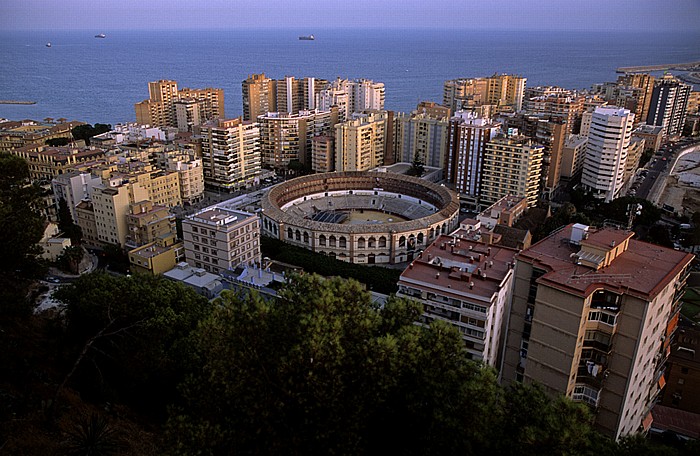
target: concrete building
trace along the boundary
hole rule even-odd
[[[666,341],[674,331],[692,255],[632,239],[633,232],[608,228],[598,230],[577,224],[564,227],[516,256],[515,275],[501,375],[502,382],[538,382],[552,395],[565,395],[571,399],[589,404],[594,411],[595,425],[601,432],[615,439],[649,428],[650,410],[665,382]]]
[[[269,167],[282,172],[287,172],[290,161],[297,160],[303,164],[311,167],[312,138],[321,135],[332,134],[333,128],[338,121],[338,111],[336,107],[328,111],[300,111],[295,114],[291,114],[276,112],[271,112],[257,118],[260,130],[261,157],[263,166]]]
[[[640,124],[632,133],[632,137],[640,138],[645,140],[645,149],[654,151],[655,152],[659,151],[663,140],[663,127],[659,126],[653,126],[644,124]]]
[[[132,250],[128,252],[131,273],[139,273],[155,275],[164,273],[176,267],[177,264],[185,261],[184,248],[184,243],[176,241],[174,237],[170,237],[162,238]]]
[[[697,393],[700,389],[700,355],[699,351],[700,343],[700,328],[698,324],[681,317],[674,337],[663,342],[669,357],[669,368],[666,377],[666,387],[663,392],[661,403],[665,406],[671,407],[694,413],[700,413],[700,397]]]
[[[209,299],[213,299],[223,291],[224,287],[220,276],[210,273],[203,269],[194,267],[184,262],[176,264],[174,268],[163,273],[163,276],[171,280],[182,283],[194,289],[199,294]]]
[[[503,197],[477,215],[477,220],[489,230],[500,224],[508,227],[512,227],[528,208],[528,199],[523,196],[509,195]]]
[[[92,189],[101,183],[100,177],[88,173],[76,171],[70,171],[70,172],[56,176],[51,182],[54,198],[57,204],[61,199],[65,200],[74,222],[78,219],[75,206],[82,201],[91,198]]]
[[[14,121],[0,122],[0,152],[8,152],[15,149],[30,145],[45,145],[47,140],[62,138],[73,140],[71,130],[75,127],[81,125],[85,125],[85,123],[76,121],[52,123],[46,122],[42,123],[31,120],[24,120],[20,121]]]
[[[72,168],[80,164],[97,160],[105,156],[105,151],[101,149],[91,148],[59,147],[53,147],[37,144],[30,144],[9,151],[10,154],[23,158],[28,163],[30,180],[50,181],[54,178],[69,171]]]
[[[74,223],[81,227],[82,235],[82,243],[91,246],[102,246],[102,241],[98,236],[97,227],[93,203],[87,200],[84,200],[77,204],[75,208],[76,218],[74,219]]]
[[[439,109],[433,108],[415,111],[408,115],[398,115],[396,122],[399,152],[402,162],[412,163],[418,157],[424,165],[443,168],[447,159],[450,109],[440,106]]]
[[[490,140],[485,146],[479,205],[490,205],[498,201],[505,196],[513,195],[527,198],[527,207],[532,207],[537,204],[539,197],[540,179],[542,171],[542,163],[544,152],[544,147],[533,142],[530,138],[523,136],[509,136],[501,135]]]
[[[609,202],[619,196],[624,184],[624,173],[634,121],[634,115],[628,110],[615,107],[599,107],[593,113],[587,146],[581,182],[584,188],[598,198]]]
[[[329,134],[330,135],[320,135],[312,138],[312,162],[311,167],[312,171],[319,173],[326,172],[330,172],[335,170],[335,137]]]
[[[630,141],[627,158],[625,164],[625,170],[623,180],[626,184],[630,179],[634,177],[639,165],[645,149],[645,139],[633,135]]]
[[[257,117],[268,113],[277,111],[276,104],[276,92],[273,80],[267,77],[263,73],[250,75],[242,83],[243,115],[243,119],[248,121],[257,119]]]
[[[385,93],[384,84],[366,79],[359,79],[351,80],[338,78],[333,81],[325,88],[318,93],[316,107],[322,111],[328,111],[333,106],[337,106],[339,110],[339,118],[341,122],[350,119],[352,114],[370,110],[384,110],[384,105]]]
[[[202,159],[193,159],[189,154],[176,153],[167,155],[164,169],[168,172],[176,172],[178,176],[179,186],[181,199],[183,204],[192,204],[201,200],[204,196],[204,178],[203,163]]]
[[[135,104],[136,120],[138,124],[156,127],[178,127],[182,131],[186,131],[193,126],[201,124],[205,121],[224,117],[224,96],[223,89],[212,88],[198,89],[185,88],[178,90],[177,82],[170,80],[161,80],[148,83],[149,93],[149,99]],[[181,122],[178,126],[178,117]]]
[[[488,118],[480,118],[467,111],[458,111],[450,121],[448,136],[449,140],[448,157],[446,165],[446,180],[454,185],[455,189],[460,195],[460,200],[474,207],[478,207],[478,199],[480,195],[484,153],[486,144],[494,138],[500,130],[501,124],[493,121]]]
[[[261,152],[260,129],[256,123],[242,120],[242,118],[212,121],[206,124],[201,128],[202,143],[201,145],[204,181],[206,185],[225,191],[231,191],[247,187],[252,184],[261,172]]]
[[[581,117],[584,111],[584,103],[585,97],[576,92],[562,89],[562,91],[558,91],[544,95],[534,96],[525,100],[524,105],[524,110],[529,114],[542,114],[559,118],[562,122],[566,123],[566,130],[565,134],[571,134],[580,130]]]
[[[387,112],[374,112],[369,114],[358,116],[354,119],[335,125],[335,171],[367,171],[384,164],[386,133],[388,117]]]
[[[495,106],[496,110],[502,112],[512,112],[522,110],[526,79],[517,75],[495,74],[493,76],[482,78],[466,78],[449,80],[444,83],[443,100],[443,106],[450,108],[454,112],[461,110],[466,110],[476,106],[489,105]]]
[[[420,320],[425,325],[434,320],[446,321],[458,329],[465,343],[467,356],[472,359],[481,361],[493,367],[498,367],[505,313],[511,294],[512,267],[517,250],[474,240],[470,231],[460,229],[449,235],[441,235],[429,246],[400,274],[398,296],[419,300],[425,308]]]
[[[567,137],[562,150],[562,160],[560,168],[560,178],[570,179],[582,172],[588,140],[588,137],[583,135],[572,135]]]
[[[130,204],[135,201],[148,200],[148,193],[146,189],[137,184],[123,186],[121,182],[108,181],[94,189],[92,200],[97,239],[100,244],[117,244],[123,247],[126,245],[128,231],[127,216],[130,211]]]
[[[671,75],[667,74],[660,79],[656,81],[651,99],[648,116],[645,122],[649,125],[662,126],[664,136],[681,136],[685,122],[686,112],[692,86],[683,83]]]
[[[242,264],[260,264],[260,225],[258,216],[249,213],[216,206],[212,206],[187,217],[183,222],[183,237],[186,261],[190,265],[216,274],[233,269]]]
[[[176,236],[175,222],[175,216],[170,214],[167,207],[155,205],[149,200],[134,203],[130,205],[129,212],[126,218],[128,233],[126,237],[126,246],[132,249],[147,244],[154,243],[160,239],[173,238]]]

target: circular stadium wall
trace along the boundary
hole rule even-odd
[[[458,226],[459,202],[457,194],[443,186],[405,175],[376,172],[341,172],[309,175],[289,180],[274,187],[261,199],[261,225],[263,234],[312,251],[322,253],[343,261],[368,264],[400,263],[412,260],[439,235],[451,232]]]

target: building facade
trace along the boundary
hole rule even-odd
[[[513,290],[501,376],[502,383],[537,382],[553,395],[565,395],[574,400],[586,403],[593,408],[596,428],[615,439],[648,428],[650,410],[665,383],[664,373],[668,342],[675,329],[692,255],[634,240],[632,232],[607,228],[598,230],[577,224],[566,226],[517,255]]]
[[[384,164],[386,134],[388,117],[387,112],[378,112],[360,116],[352,120],[335,125],[335,171],[365,171],[375,168]]]
[[[677,136],[682,134],[683,128],[685,123],[686,113],[692,86],[683,83],[671,75],[666,73],[661,79],[657,80],[652,93],[648,116],[645,122],[649,125],[662,126],[664,136]]]
[[[236,118],[227,120],[219,120],[207,123],[201,129],[202,142],[201,146],[204,183],[211,187],[226,191],[231,191],[247,187],[261,174],[261,153],[260,130],[257,123]]]
[[[229,209],[224,207],[212,206],[187,217],[183,222],[183,238],[186,261],[191,266],[216,274],[234,269],[240,265],[260,264],[261,259],[260,250],[260,225],[258,216],[250,213]]]
[[[634,115],[628,110],[615,107],[599,107],[593,112],[585,157],[581,182],[584,188],[595,197],[609,202],[619,196],[624,184],[624,174],[630,141],[634,123]]]

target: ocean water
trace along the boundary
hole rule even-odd
[[[451,78],[487,76],[496,72],[520,74],[528,78],[527,86],[551,84],[573,89],[588,88],[594,83],[616,80],[616,67],[700,61],[700,33],[540,32],[433,30],[320,30],[177,31],[10,32],[0,31],[0,100],[36,100],[36,105],[0,105],[0,118],[21,119],[65,118],[95,123],[113,123],[135,121],[134,104],[148,97],[147,82],[161,79],[175,79],[181,87],[218,87],[224,89],[226,115],[233,118],[242,114],[241,83],[249,74],[263,72],[274,79],[287,75],[332,79],[338,76],[352,78],[364,77],[385,83],[387,109],[411,111],[420,99],[441,102],[443,82]],[[298,35],[311,33],[316,36],[316,41],[298,41]],[[93,38],[99,32],[107,33],[106,39]]]

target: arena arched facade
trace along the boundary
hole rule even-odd
[[[309,175],[290,180],[273,187],[261,200],[261,227],[263,234],[303,248],[328,255],[343,261],[364,264],[394,264],[412,260],[439,235],[451,232],[458,226],[459,202],[457,194],[443,186],[405,175],[376,172],[342,172]]]

